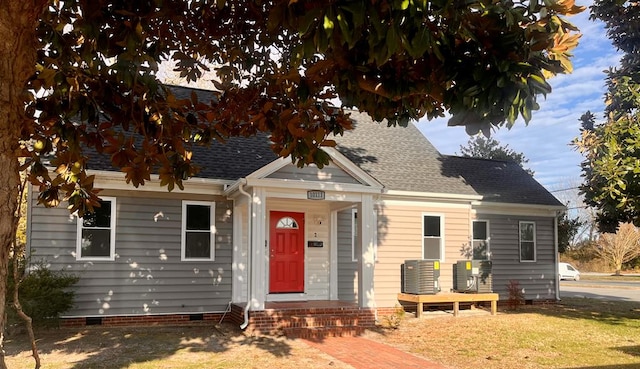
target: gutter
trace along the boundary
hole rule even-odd
[[[244,322],[239,326],[243,330],[249,326],[249,311],[252,300],[252,280],[251,276],[252,268],[253,240],[252,235],[253,213],[253,197],[243,189],[247,179],[242,179],[236,183],[238,183],[238,191],[248,199],[248,225],[247,229],[248,235],[248,249],[247,262],[248,266],[247,271],[247,302],[244,311]]]

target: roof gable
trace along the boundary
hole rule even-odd
[[[331,158],[330,165],[325,166],[321,169],[313,164],[300,168],[294,165],[289,158],[280,158],[274,161],[254,172],[244,177],[249,178],[260,178],[279,179],[318,182],[353,184],[382,188],[383,185],[350,161],[337,150],[330,148],[324,148]]]
[[[429,193],[458,194],[465,195],[478,195],[457,173],[445,171],[441,159],[441,155],[415,125],[410,124],[406,127],[388,127],[385,122],[381,123],[374,122],[367,114],[358,112],[351,112],[351,117],[354,121],[354,130],[345,132],[343,136],[336,138],[338,150],[351,161],[380,182],[389,190],[410,191]]]

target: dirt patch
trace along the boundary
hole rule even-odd
[[[290,367],[311,368],[353,368],[311,347],[300,340],[291,340],[284,337],[260,336],[248,336],[233,325],[224,324],[213,326],[155,327],[115,328],[97,327],[49,329],[37,332],[38,343],[44,368],[238,368],[286,368]],[[26,336],[20,335],[6,339],[7,364],[11,368],[33,368],[33,361]]]

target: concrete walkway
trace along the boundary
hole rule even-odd
[[[411,368],[422,369],[447,369],[443,366],[432,362],[381,343],[376,342],[362,337],[329,337],[324,339],[312,340],[308,339],[304,340],[309,346],[316,348],[337,359],[358,369],[392,369],[400,368],[407,369]]]

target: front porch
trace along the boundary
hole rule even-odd
[[[317,338],[331,336],[356,336],[361,334],[368,328],[376,326],[376,313],[382,313],[372,308],[361,308],[355,303],[330,300],[312,301],[266,302],[264,310],[249,311],[249,324],[247,330],[259,334],[281,334],[291,338]],[[235,323],[240,324],[244,322],[244,305],[238,304],[232,304],[230,318]]]

